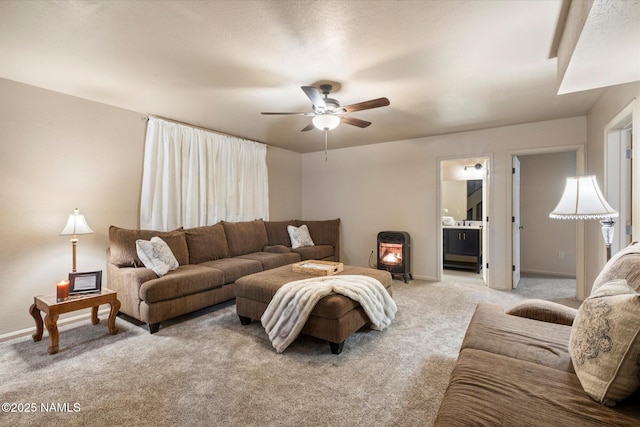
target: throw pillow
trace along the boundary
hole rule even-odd
[[[571,326],[577,313],[576,309],[550,301],[535,299],[528,299],[515,304],[508,308],[505,312],[507,314],[531,319],[551,323],[561,324]]]
[[[640,295],[627,285],[625,280],[616,280],[599,286],[597,291],[584,301],[580,307],[573,324],[568,348],[576,374],[586,393],[597,402],[612,406],[628,397],[636,391],[640,384]]]
[[[186,239],[189,255],[189,264],[197,264],[205,262],[229,257],[229,250],[223,226],[219,223],[214,225],[197,227],[185,230]]]
[[[177,269],[179,264],[168,245],[160,238],[154,235],[149,242],[141,239],[136,240],[136,247],[137,253],[146,268],[153,270],[159,277],[166,275],[169,271]]]
[[[309,246],[314,246],[314,243],[310,235],[306,224],[299,227],[288,225],[287,230],[289,234],[292,246],[293,249],[297,248]]]
[[[606,264],[600,273],[596,278],[592,287],[591,293],[595,292],[602,285],[616,279],[625,279],[630,287],[640,292],[640,244],[634,242],[614,255]]]

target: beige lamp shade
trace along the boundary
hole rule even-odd
[[[76,208],[73,213],[69,217],[66,225],[60,234],[61,236],[71,235],[72,249],[72,271],[76,273],[76,248],[78,240],[76,236],[80,234],[89,234],[93,233],[92,229],[88,225],[83,215],[80,214],[78,209]]]
[[[613,209],[605,199],[600,190],[595,176],[590,176],[570,177],[566,179],[566,185],[561,199],[554,210],[549,215],[550,218],[559,219],[601,219],[618,217],[618,212]]]
[[[80,214],[78,209],[76,208],[73,213],[74,214],[69,215],[68,220],[65,226],[60,235],[70,235],[89,234],[93,233],[92,229],[88,225],[85,219],[84,215]]]

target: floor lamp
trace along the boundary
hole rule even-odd
[[[71,240],[72,244],[72,272],[76,272],[76,247],[78,240],[76,235],[83,234],[89,234],[93,233],[92,229],[88,225],[84,216],[80,214],[78,209],[76,208],[73,213],[74,214],[69,215],[68,220],[66,225],[60,234],[61,236],[70,235],[72,236]]]
[[[612,219],[618,217],[618,212],[613,209],[605,199],[600,190],[595,176],[568,177],[566,180],[566,185],[561,199],[556,207],[549,215],[550,218],[559,219],[599,219],[602,226],[602,232],[606,246],[607,262],[611,257],[611,246],[614,235],[614,227],[615,221]]]

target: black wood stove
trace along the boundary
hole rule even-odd
[[[411,269],[411,241],[410,236],[407,232],[399,231],[383,231],[378,233],[377,238],[377,269],[389,271],[393,275],[402,275],[406,284],[408,278],[413,280]]]

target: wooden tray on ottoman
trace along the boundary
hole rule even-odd
[[[344,270],[344,265],[340,262],[313,260],[307,260],[292,264],[292,271],[313,275],[324,276],[334,275]]]

